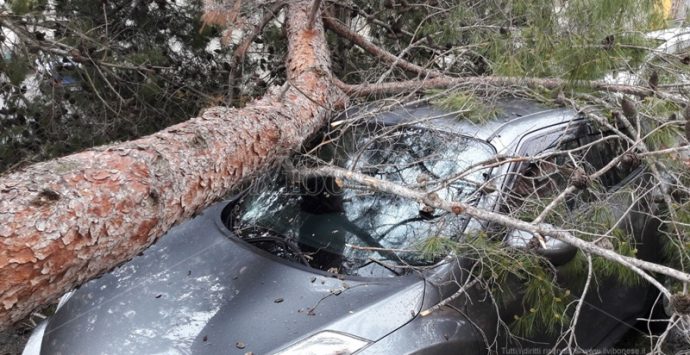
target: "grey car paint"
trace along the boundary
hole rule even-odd
[[[372,278],[337,276],[284,261],[238,240],[221,222],[221,212],[227,201],[206,210],[198,217],[172,229],[167,235],[141,255],[112,272],[83,286],[49,319],[42,343],[41,354],[161,354],[272,353],[322,330],[334,330],[371,341],[359,354],[391,354],[414,353],[439,354],[474,354],[486,352],[486,343],[499,336],[498,347],[515,346],[497,333],[498,310],[481,289],[473,288],[446,307],[426,317],[418,316],[420,310],[430,307],[454,292],[465,278],[462,258],[449,257],[432,269],[395,278],[386,268],[371,264],[369,272]],[[385,124],[407,122],[467,135],[488,141],[496,147],[499,154],[511,154],[518,150],[523,139],[555,129],[563,130],[578,118],[574,111],[562,109],[549,110],[523,101],[511,101],[504,104],[504,116],[478,126],[428,106],[407,108],[378,116]],[[612,287],[588,304],[584,312],[595,321],[602,321],[603,334],[592,334],[586,329],[577,331],[590,339],[582,343],[588,346],[611,346],[611,333],[625,331],[634,321],[625,317],[639,315],[644,304],[630,301],[629,288]],[[616,301],[629,302],[628,309],[613,310],[613,318],[599,310]],[[519,310],[519,302],[500,305],[501,316],[509,317]],[[498,196],[494,192],[481,201],[485,208],[496,203]],[[640,287],[634,297],[647,297],[649,287]],[[487,228],[486,223],[472,220],[470,228]],[[645,235],[652,233],[652,225],[642,224]],[[500,177],[511,168],[507,167],[492,174]],[[533,341],[549,341],[548,337],[536,337]]]
[[[368,355],[408,354],[414,352],[409,350],[424,349],[423,353],[427,355],[461,354],[479,354],[484,352],[485,344],[483,339],[476,326],[453,309],[447,308],[438,311],[427,317],[422,317],[417,321],[408,323],[397,331],[366,348],[362,353]],[[448,349],[454,349],[451,353]]]
[[[293,265],[236,240],[220,222],[222,203],[208,209],[193,220],[172,229],[165,238],[141,255],[113,272],[86,284],[75,293],[51,319],[45,332],[42,354],[184,354],[189,352],[203,354],[243,354],[249,351],[259,354],[270,353],[322,329],[340,331],[373,341],[378,340],[410,320],[419,312],[425,283],[417,276],[373,279],[342,278]]]

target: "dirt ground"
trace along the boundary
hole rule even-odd
[[[44,319],[54,313],[56,306],[56,302],[43,307],[34,312],[5,331],[0,331],[0,355],[16,355],[21,354],[29,338],[34,327]]]
[[[0,355],[17,355],[21,353],[31,333],[31,328],[20,324],[0,333]]]

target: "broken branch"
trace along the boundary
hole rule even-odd
[[[389,95],[418,90],[433,89],[440,89],[462,87],[490,86],[499,87],[524,86],[532,88],[540,88],[554,89],[573,84],[583,87],[600,91],[627,94],[637,96],[642,98],[655,95],[655,91],[646,87],[618,84],[612,84],[601,81],[584,81],[573,83],[562,79],[548,78],[484,76],[454,78],[448,77],[439,77],[426,80],[413,80],[383,83],[372,83],[352,85],[339,81],[335,82],[338,87],[347,94],[354,96]],[[667,98],[675,102],[685,102],[682,98],[669,95]],[[664,94],[657,91],[657,94]]]
[[[577,238],[567,231],[547,224],[534,224],[492,211],[482,209],[465,203],[445,200],[421,191],[415,190],[387,181],[379,179],[360,173],[333,166],[325,166],[317,168],[300,170],[292,172],[307,177],[320,177],[329,176],[357,183],[383,192],[418,201],[432,207],[454,213],[459,212],[480,220],[493,222],[511,228],[528,232],[534,235],[548,236],[571,245],[581,250],[621,264],[629,268],[657,287],[666,295],[671,295],[669,291],[644,271],[660,273],[684,282],[690,282],[690,274],[662,265],[619,254],[611,250],[600,247],[593,243]]]
[[[321,0],[314,0],[311,11],[307,28],[310,30],[312,30],[314,26],[315,19],[321,4]]]
[[[386,63],[397,66],[404,70],[420,75],[420,76],[432,78],[437,77],[448,77],[438,71],[421,67],[415,64],[398,57],[372,43],[362,36],[352,31],[339,21],[333,18],[324,15],[324,23],[326,27],[342,37],[350,41]]]

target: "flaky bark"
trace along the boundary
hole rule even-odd
[[[198,117],[155,134],[133,141],[90,150],[45,163],[40,163],[0,178],[0,329],[23,317],[34,308],[51,300],[68,290],[132,257],[152,243],[173,225],[184,220],[273,164],[320,127],[331,109],[346,97],[331,84],[329,56],[320,19],[311,30],[306,29],[311,2],[292,2],[289,8],[288,23],[289,53],[287,61],[288,83],[284,88],[273,88],[266,96],[242,109],[212,108]]]

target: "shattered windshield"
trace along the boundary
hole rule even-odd
[[[279,256],[317,268],[348,274],[357,274],[357,270],[364,265],[373,262],[395,265],[425,265],[433,262],[419,252],[425,241],[433,237],[451,238],[462,234],[467,220],[441,210],[436,210],[417,201],[378,191],[373,187],[354,184],[329,177],[315,177],[295,179],[288,176],[281,176],[269,183],[259,184],[239,200],[234,209],[232,227],[240,237]],[[495,153],[494,148],[485,142],[469,137],[417,127],[388,127],[381,128],[361,127],[343,132],[336,138],[328,137],[323,140],[329,142],[319,145],[312,154],[321,164],[329,163],[408,187],[438,194],[440,198],[453,201],[476,202],[480,197],[478,188],[485,180],[488,169],[469,168],[492,157]]]

